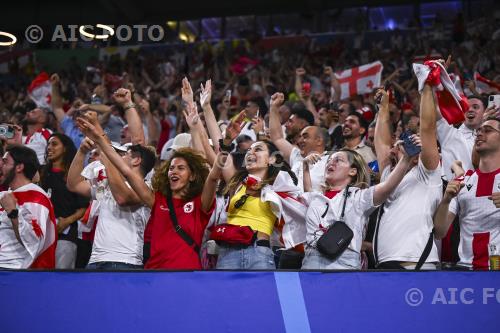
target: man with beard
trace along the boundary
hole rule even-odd
[[[377,159],[371,148],[365,145],[363,138],[367,132],[368,126],[366,121],[360,113],[354,111],[350,113],[345,120],[343,124],[343,130],[342,132],[345,146],[344,147],[355,151],[361,155],[367,164]]]
[[[45,156],[48,140],[52,133],[49,129],[44,128],[48,119],[48,109],[36,107],[26,113],[25,120],[27,128],[26,135],[23,135],[21,127],[15,125],[15,135],[13,139],[8,141],[11,143],[23,144],[35,151],[40,165],[45,165]]]
[[[31,182],[39,167],[38,159],[35,152],[30,148],[20,145],[10,145],[2,159],[0,181],[3,185],[8,186],[10,190],[0,193],[0,267],[14,269],[39,268],[50,269],[55,268],[55,252],[57,236],[53,207],[47,194],[38,186]]]
[[[464,176],[450,181],[434,217],[435,234],[437,238],[445,237],[453,220],[458,214],[460,227],[460,241],[458,249],[460,260],[458,264],[468,269],[481,270],[489,270],[489,251],[496,247],[497,252],[500,248],[500,122],[498,118],[490,117],[476,128],[476,136],[474,148],[479,156],[479,166],[476,170],[469,169]]]

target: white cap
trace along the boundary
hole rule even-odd
[[[170,148],[174,150],[181,148],[191,147],[191,134],[187,133],[179,133],[174,139],[171,147]]]

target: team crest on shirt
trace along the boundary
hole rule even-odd
[[[471,189],[473,185],[471,184],[466,184],[467,190],[470,191],[470,189]]]
[[[193,202],[189,202],[184,205],[184,212],[187,213],[191,213],[193,211],[194,207],[194,203]]]

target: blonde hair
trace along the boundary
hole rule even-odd
[[[367,164],[363,157],[360,154],[353,150],[345,148],[338,150],[341,152],[345,152],[348,158],[349,163],[351,167],[357,170],[356,176],[351,178],[350,185],[361,188],[366,188],[370,186],[370,175]]]

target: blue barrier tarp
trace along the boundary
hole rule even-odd
[[[500,313],[500,272],[242,272],[212,271],[186,272],[52,272],[0,271],[0,333],[30,332],[233,332],[284,332],[289,333],[332,332],[498,332]]]

